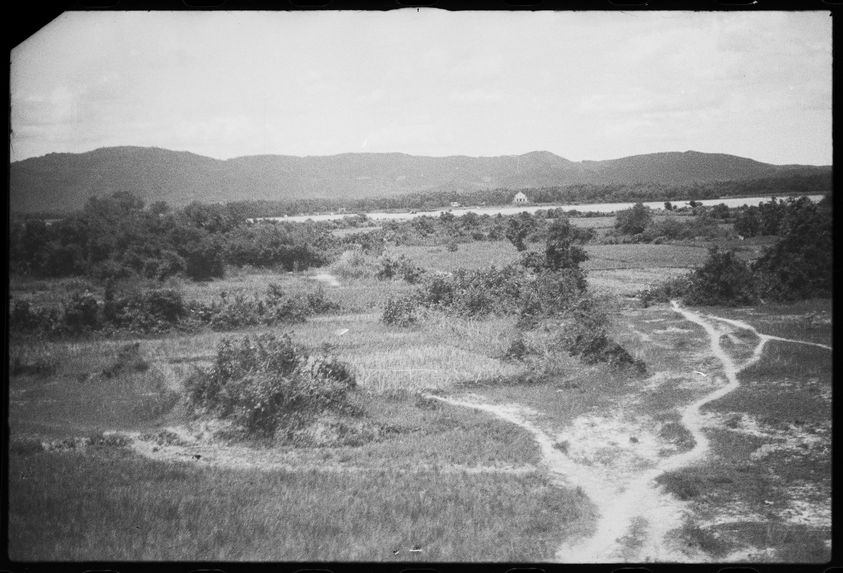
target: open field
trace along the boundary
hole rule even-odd
[[[208,283],[172,282],[188,300],[207,300],[225,292],[259,293],[275,282],[288,292],[306,292],[319,285],[337,308],[295,324],[192,334],[40,341],[13,338],[10,347],[10,555],[15,560],[476,561],[619,561],[824,562],[830,558],[831,300],[817,299],[790,305],[686,309],[664,304],[643,308],[635,301],[619,298],[612,303],[612,337],[647,366],[643,374],[586,364],[554,349],[552,333],[536,331],[523,335],[529,351],[521,360],[504,357],[520,334],[514,317],[458,319],[427,310],[409,327],[388,326],[380,320],[386,300],[414,290],[406,281],[332,276],[328,268],[296,273],[242,271]],[[197,367],[210,367],[222,339],[282,331],[310,352],[327,351],[348,364],[357,384],[349,398],[360,414],[350,420],[328,420],[314,443],[270,445],[233,437],[220,422],[188,409],[184,383]],[[589,282],[595,290],[621,297],[701,264],[707,249],[697,245],[587,245]],[[504,265],[519,258],[512,244],[503,241],[460,244],[454,253],[442,247],[394,247],[389,252],[433,272]],[[79,284],[66,281],[17,281],[12,292],[46,304]],[[346,437],[331,434],[332,422],[352,428]],[[522,376],[540,370],[547,374],[535,380]]]

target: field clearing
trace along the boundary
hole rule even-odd
[[[260,294],[273,282],[289,293],[324,292],[337,308],[299,323],[224,332],[52,341],[14,340],[10,348],[11,505],[11,556],[26,560],[61,559],[391,561],[545,561],[570,559],[564,552],[606,532],[598,494],[622,502],[637,492],[636,472],[654,472],[665,459],[693,451],[701,438],[689,429],[685,408],[724,387],[725,362],[713,353],[708,332],[664,303],[645,308],[630,300],[602,301],[613,320],[612,337],[648,368],[644,374],[585,363],[557,350],[554,327],[522,333],[511,318],[460,319],[424,309],[411,327],[388,326],[381,321],[385,301],[418,288],[398,279],[340,276],[328,268],[289,274],[245,269],[206,284],[172,282],[188,300],[210,300],[224,293]],[[829,556],[830,530],[831,352],[822,348],[770,339],[756,364],[738,372],[739,387],[699,408],[708,451],[705,459],[653,474],[660,486],[645,491],[641,508],[627,507],[618,522],[622,560],[821,561]],[[221,339],[285,332],[310,353],[330,353],[348,364],[358,383],[348,398],[359,413],[339,421],[360,432],[345,442],[330,435],[332,419],[325,419],[316,444],[254,443],[227,435],[212,436],[213,421],[188,411],[183,382],[198,367],[210,367]],[[737,364],[750,360],[759,337],[716,317],[746,321],[763,334],[831,345],[831,300],[813,300],[791,305],[695,309],[721,331],[718,343]],[[595,290],[624,297],[702,263],[708,254],[700,245],[589,245],[588,281]],[[442,247],[396,247],[389,254],[404,255],[430,271],[502,266],[520,257],[509,241],[462,243],[454,253]],[[17,281],[16,292],[30,290],[45,301],[81,287],[81,282]],[[502,358],[514,341],[523,338],[528,350],[521,360]],[[491,405],[487,412],[442,402],[437,397]],[[581,488],[580,475],[599,476],[606,489]],[[195,442],[168,441],[167,435],[195,435]],[[120,358],[129,344],[137,344],[137,358]],[[547,449],[566,465],[550,465]],[[95,446],[106,435],[116,440]]]
[[[110,560],[225,561],[307,561],[336,560],[393,561],[479,560],[498,561],[541,561],[559,536],[588,514],[588,503],[578,495],[563,496],[541,476],[440,475],[435,472],[399,473],[387,469],[363,474],[334,474],[280,471],[261,473],[155,462],[117,451],[104,450],[92,453],[39,453],[28,456],[12,455],[12,476],[10,557],[17,560]]]

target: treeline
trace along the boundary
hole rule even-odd
[[[773,193],[822,193],[831,190],[831,175],[826,173],[804,174],[796,173],[772,177],[735,181],[725,181],[679,185],[656,183],[612,184],[580,184],[535,188],[478,190],[451,190],[427,191],[354,200],[322,198],[288,201],[245,201],[229,203],[231,207],[248,217],[271,217],[306,213],[347,211],[351,213],[357,212],[398,209],[423,210],[447,207],[455,201],[463,205],[484,205],[491,206],[511,204],[515,193],[523,191],[531,203],[564,204],[585,203],[653,201],[686,201],[738,196],[765,195]]]
[[[85,276],[105,280],[135,277],[162,280],[175,275],[183,275],[196,281],[223,276],[226,264],[238,266],[247,265],[282,268],[286,270],[302,269],[326,263],[331,242],[330,227],[313,223],[299,224],[269,223],[251,224],[238,204],[212,205],[194,203],[174,211],[166,203],[157,202],[148,206],[128,193],[116,193],[106,198],[91,198],[82,210],[51,224],[43,220],[30,218],[10,221],[10,271],[37,277]]]

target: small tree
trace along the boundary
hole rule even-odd
[[[526,238],[536,229],[536,223],[530,214],[526,212],[522,212],[517,216],[509,219],[505,233],[506,238],[515,246],[518,251],[524,251],[526,248]]]
[[[584,249],[573,244],[577,236],[567,218],[557,218],[548,229],[545,252],[546,265],[548,269],[555,271],[566,269],[574,269],[579,270],[580,263],[589,259]]]
[[[652,220],[652,211],[640,202],[634,205],[631,209],[620,211],[616,214],[615,228],[624,234],[637,234],[641,233],[645,230]]]
[[[752,304],[756,301],[755,288],[755,282],[750,268],[742,261],[736,257],[733,251],[720,252],[717,247],[712,247],[709,251],[709,257],[702,267],[698,268],[691,274],[689,287],[684,299],[687,304],[694,305],[731,305]]]
[[[783,219],[781,225],[783,235],[777,243],[768,249],[756,263],[754,269],[759,281],[762,295],[778,300],[793,300],[817,296],[830,296],[832,292],[832,275],[833,263],[831,214],[829,209],[821,209],[806,199],[789,204],[787,213]]]

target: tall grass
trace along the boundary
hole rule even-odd
[[[589,526],[590,505],[579,492],[553,488],[546,479],[533,474],[527,477],[394,472],[389,470],[349,474],[235,471],[164,463],[135,458],[121,450],[105,449],[95,454],[47,453],[11,457],[9,556],[16,560],[81,560],[388,561],[539,561],[551,558],[560,540]],[[421,553],[410,553],[410,548],[421,548]]]

